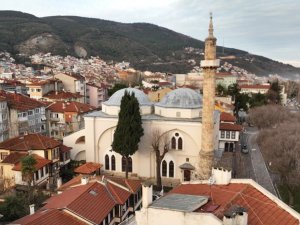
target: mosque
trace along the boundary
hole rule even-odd
[[[219,65],[219,60],[216,59],[216,39],[213,35],[212,17],[210,18],[209,35],[205,41],[205,60],[201,61],[201,66],[204,72],[203,96],[193,90],[186,88],[175,89],[167,94],[160,102],[156,103],[150,102],[146,94],[138,89],[132,88],[128,88],[117,91],[111,96],[109,100],[103,103],[101,111],[92,112],[85,116],[85,128],[68,136],[64,137],[64,144],[73,148],[71,152],[71,158],[77,160],[85,160],[88,162],[97,162],[103,165],[102,169],[107,173],[121,175],[125,175],[125,159],[120,155],[112,150],[111,146],[114,134],[118,121],[118,114],[120,110],[121,100],[125,92],[134,93],[140,105],[140,110],[142,118],[142,125],[144,129],[144,133],[139,144],[139,148],[135,154],[130,157],[129,164],[129,175],[144,178],[155,178],[156,170],[156,165],[155,154],[151,145],[155,131],[159,131],[162,138],[167,142],[169,149],[162,161],[160,169],[163,180],[167,180],[186,181],[209,177],[213,160],[214,151],[218,149],[218,142],[219,124],[220,116],[218,112],[214,110],[215,88],[215,74],[216,70]]]

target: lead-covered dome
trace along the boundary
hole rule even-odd
[[[121,100],[125,93],[126,90],[129,94],[134,93],[140,105],[140,106],[147,105],[152,105],[147,95],[143,92],[135,88],[125,88],[120,90],[119,90],[112,95],[109,99],[108,101],[103,102],[104,105],[115,106],[120,106],[121,104]]]
[[[102,112],[106,113],[110,115],[118,115],[120,108],[122,98],[124,95],[126,90],[129,94],[134,93],[139,103],[140,107],[140,111],[142,115],[151,114],[153,104],[150,101],[147,95],[143,92],[137,89],[133,88],[125,88],[120,90],[119,90],[112,95],[109,99],[109,100],[102,103]]]
[[[168,108],[176,108],[193,109],[202,108],[202,97],[200,94],[193,90],[188,88],[180,88],[175,90],[174,90],[165,95],[163,99],[158,103],[157,102],[156,106]]]

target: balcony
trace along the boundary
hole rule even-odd
[[[53,118],[51,117],[48,119],[52,122],[59,122],[60,120],[60,118]]]

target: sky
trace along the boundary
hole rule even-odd
[[[29,13],[39,17],[59,15],[71,15],[104,19],[109,20],[126,23],[143,22],[152,23],[201,40],[204,40],[207,35],[207,31],[209,19],[209,12],[213,12],[215,33],[218,40],[218,45],[222,45],[247,51],[253,54],[261,55],[276,60],[291,64],[300,67],[300,0],[193,0],[12,0],[8,1],[1,1],[0,10],[15,10]]]

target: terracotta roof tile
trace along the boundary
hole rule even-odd
[[[4,149],[16,151],[40,150],[43,150],[51,148],[51,149],[59,146],[60,142],[52,138],[36,133],[31,133],[33,134],[29,134],[9,139],[1,143],[0,144],[0,149]]]
[[[10,154],[0,163],[13,164],[14,164],[18,162],[24,157],[28,154],[26,153],[24,153],[14,152]]]
[[[34,158],[35,158],[37,163],[36,162],[35,169],[38,170],[47,165],[48,164],[49,164],[53,161],[44,158],[38,155],[34,154],[32,154]],[[20,161],[16,163],[12,169],[13,170],[17,171],[21,171],[22,165],[21,161]]]
[[[231,183],[228,185],[215,185],[211,186],[207,184],[188,184],[180,185],[173,189],[170,193],[186,194],[195,195],[201,195],[212,196],[214,202],[210,201],[206,204],[206,208],[209,204],[220,205],[213,213],[222,220],[225,211],[229,209],[233,205],[238,205],[247,209],[248,211],[248,225],[283,225],[281,224],[289,225],[299,225],[299,221],[293,216],[288,212],[282,208],[275,202],[269,198],[250,184],[236,184]],[[203,207],[195,211],[197,212],[204,212]]]
[[[103,165],[98,163],[88,162],[78,167],[74,170],[75,173],[84,174],[89,174],[93,173],[97,170],[101,168]]]
[[[40,102],[36,100],[21,94],[9,93],[10,92],[0,91],[0,96],[5,97],[7,101],[8,106],[13,109],[15,109],[21,111],[25,111],[33,109],[42,107],[44,106],[43,103]]]
[[[236,120],[235,116],[231,115],[230,113],[222,112],[220,116],[220,121],[229,122],[235,122]]]
[[[49,92],[43,96],[44,98],[55,99],[62,100],[67,99],[65,100],[70,99],[79,98],[83,97],[83,96],[77,93],[73,93],[64,91],[60,91],[56,92],[54,91],[50,91],[52,92]]]
[[[74,217],[67,213],[57,209],[50,209],[46,210],[41,210],[32,215],[29,215],[15,221],[11,223],[13,224],[28,225],[40,225],[42,221],[42,224],[45,225],[83,225],[88,224]]]
[[[82,113],[86,113],[90,111],[95,110],[95,107],[91,106],[91,105],[73,101],[66,102],[62,101],[58,101],[60,102],[54,102],[47,107],[47,109],[53,112],[57,112],[61,113],[72,112],[80,114]]]
[[[71,148],[73,147],[69,147],[62,144],[60,144],[60,152],[65,153],[63,152],[68,152],[73,149]]]
[[[224,123],[220,123],[220,128],[219,128],[220,130],[233,131],[240,131],[242,130],[242,126],[237,124]]]

